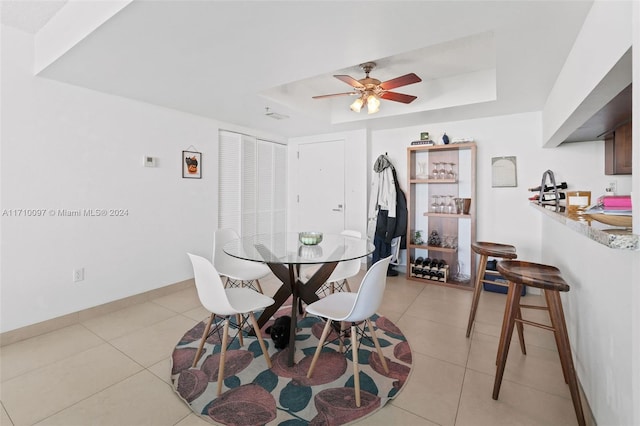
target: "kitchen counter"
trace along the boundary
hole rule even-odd
[[[595,221],[588,215],[567,214],[564,212],[556,212],[543,207],[535,203],[530,203],[530,205],[552,219],[557,221],[590,239],[613,249],[632,250],[640,250],[640,236],[632,233],[631,230],[619,227],[614,227]]]

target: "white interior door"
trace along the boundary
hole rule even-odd
[[[313,230],[331,233],[338,233],[344,230],[345,221],[344,152],[344,139],[331,141],[303,144],[299,144],[298,165],[298,219],[299,231],[306,230]]]

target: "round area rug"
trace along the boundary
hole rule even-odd
[[[356,408],[351,348],[348,339],[345,340],[347,351],[340,354],[336,332],[332,331],[327,340],[337,339],[325,346],[317,362],[312,378],[306,376],[325,322],[317,317],[307,317],[299,321],[296,335],[295,356],[296,366],[287,367],[289,348],[278,351],[264,330],[272,324],[273,320],[266,323],[262,329],[273,367],[269,369],[256,337],[244,334],[244,347],[235,338],[227,350],[222,395],[216,398],[218,369],[221,345],[219,336],[214,333],[207,340],[196,368],[191,368],[207,319],[198,324],[183,336],[172,354],[172,382],[175,390],[195,413],[212,422],[227,425],[275,425],[286,426],[309,425],[342,425],[370,415],[381,408],[398,394],[405,384],[411,372],[412,354],[406,338],[393,323],[383,316],[373,316],[372,321],[390,372],[385,373],[372,341],[364,338],[357,353],[360,370],[361,406]],[[287,309],[281,309],[275,316],[286,314]],[[230,339],[235,330],[230,329]]]

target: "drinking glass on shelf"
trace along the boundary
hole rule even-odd
[[[463,209],[464,201],[462,198],[454,198],[454,202],[456,207],[456,212],[457,214],[461,214],[463,213]]]
[[[431,205],[431,209],[430,207],[431,212],[436,213],[439,211],[439,202],[440,196],[438,195],[433,195],[433,202]]]
[[[453,214],[456,212],[455,205],[452,200],[453,200],[453,195],[447,195],[446,198],[445,212],[449,214]]]
[[[423,179],[428,177],[428,163],[426,162],[418,162],[418,166],[419,170],[418,174],[415,178],[422,179]]]
[[[438,209],[438,213],[446,213],[446,209],[445,196],[439,196],[440,200],[439,208]]]
[[[447,163],[446,162],[442,162],[438,164],[440,164],[440,168],[438,171],[438,178],[441,179],[446,179],[447,175],[446,166]]]
[[[439,168],[440,162],[435,162],[433,163],[434,167],[431,173],[432,178],[434,179],[438,179],[439,173]]]
[[[455,180],[456,176],[455,172],[453,170],[454,165],[455,167],[455,163],[451,162],[452,163],[447,163],[449,167],[448,171],[447,172],[447,179]]]

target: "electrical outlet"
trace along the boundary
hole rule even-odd
[[[605,191],[610,194],[613,195],[617,194],[617,182],[618,181],[615,180],[611,181]]]
[[[74,269],[73,272],[73,282],[79,282],[84,280],[84,268],[80,268],[78,269]]]

